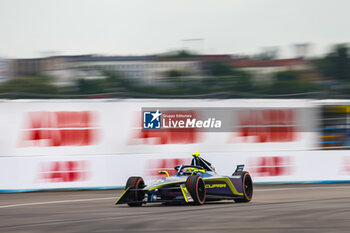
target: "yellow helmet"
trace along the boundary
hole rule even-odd
[[[197,151],[196,152],[192,154],[192,156],[197,157],[201,154]]]

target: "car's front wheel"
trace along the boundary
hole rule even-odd
[[[201,205],[205,203],[206,198],[206,194],[205,183],[202,177],[197,175],[193,175],[188,177],[186,183],[186,187],[190,194],[194,202],[194,204],[199,205]]]
[[[129,191],[128,200],[128,205],[133,207],[134,206],[140,206],[143,204],[142,201],[143,200],[145,195],[143,192],[139,191]],[[126,189],[130,187],[130,189],[142,189],[145,185],[144,181],[142,177],[130,177],[127,181],[125,188]]]

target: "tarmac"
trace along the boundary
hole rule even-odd
[[[229,200],[214,202],[209,202],[201,206],[182,205],[166,206],[159,203],[147,204],[141,207],[130,207],[126,205],[114,205],[114,201],[121,195],[122,190],[76,191],[60,191],[0,194],[0,232],[150,232],[240,232],[244,233],[259,232],[350,232],[350,184],[343,183],[339,184],[310,184],[288,185],[255,185],[253,200],[249,203],[235,203]]]

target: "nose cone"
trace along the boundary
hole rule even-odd
[[[157,180],[151,183],[142,189],[145,190],[151,190],[155,188],[156,187],[162,186],[163,184],[167,182],[167,178],[169,177],[164,177],[164,178]]]
[[[185,182],[187,178],[186,176],[173,176],[169,177],[165,177],[161,179],[155,181],[151,183],[142,190],[147,190],[151,191],[158,188],[161,188],[168,185],[176,185],[176,184]]]

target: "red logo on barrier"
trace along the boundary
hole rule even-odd
[[[199,142],[198,137],[198,131],[197,133],[195,129],[186,129],[186,131],[185,132],[177,131],[173,131],[169,130],[169,132],[144,132],[140,131],[136,138],[140,139],[144,139],[140,142],[143,144],[151,144],[155,145],[164,144],[191,144]]]
[[[191,160],[189,159],[181,159],[177,158],[175,159],[161,159],[149,160],[147,163],[147,174],[145,174],[149,177],[156,178],[164,177],[166,175],[162,174],[158,174],[158,171],[163,170],[167,171],[168,172],[170,176],[175,174],[176,171],[175,171],[174,167],[180,165],[185,164],[189,164]]]
[[[40,164],[39,171],[39,180],[42,182],[48,182],[52,183],[61,182],[70,182],[87,181],[89,172],[88,169],[88,161],[55,161],[53,162],[47,162]]]
[[[98,131],[96,119],[96,112],[87,111],[75,112],[69,112],[64,111],[60,112],[31,112],[26,114],[26,126],[22,132],[23,136],[19,145],[20,147],[37,146],[84,146],[96,144],[97,142]]]
[[[133,131],[133,137],[130,141],[129,144],[133,145],[138,144],[158,145],[171,144],[190,144],[199,143],[202,139],[202,135],[196,128],[190,129],[162,129],[146,130],[142,130],[143,126],[140,116],[141,115],[138,111],[137,115]],[[172,115],[173,114],[185,114],[185,111],[165,111],[164,114]],[[196,114],[192,111],[188,111],[193,117]]]
[[[248,162],[248,169],[253,175],[258,177],[275,176],[286,176],[291,175],[292,171],[292,158],[289,156],[280,157],[274,156],[276,157],[264,157],[250,158]]]
[[[343,159],[342,168],[341,175],[350,175],[350,157],[344,157]]]
[[[267,142],[290,142],[296,140],[296,133],[297,131],[295,123],[295,110],[242,110],[238,112],[239,120],[238,137],[240,137],[242,142],[264,143]]]

